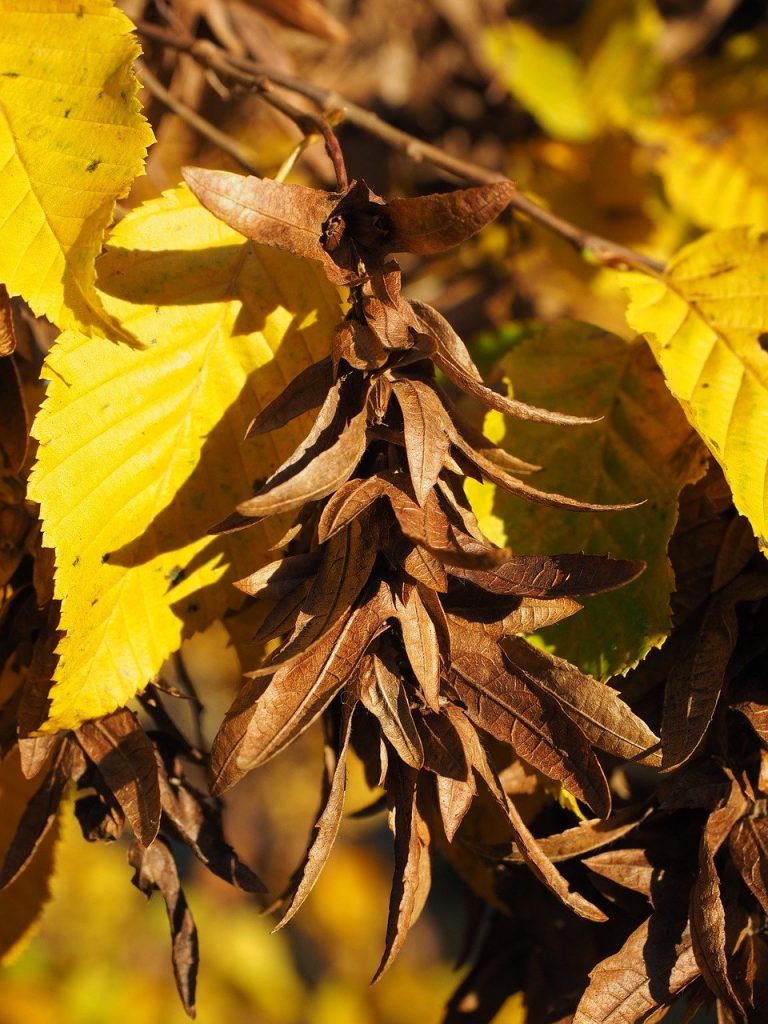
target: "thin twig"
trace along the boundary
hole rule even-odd
[[[190,36],[181,38],[155,25],[137,22],[140,34],[161,44],[187,53],[204,65],[253,89],[276,107],[274,85],[311,99],[327,117],[314,121],[315,130],[321,131],[335,167],[336,161],[329,146],[328,133],[338,145],[326,119],[343,120],[378,138],[416,163],[428,163],[448,177],[472,184],[484,184],[507,180],[506,176],[449,154],[388,123],[374,113],[348,100],[336,92],[231,54],[208,40],[197,40]],[[510,202],[512,208],[563,237],[591,262],[612,267],[630,266],[656,274],[664,272],[663,262],[583,229],[546,209],[518,190]],[[300,112],[305,118],[314,116]]]
[[[246,170],[252,175],[261,176],[260,172],[237,141],[217,128],[168,91],[149,70],[143,62],[139,61],[137,67],[140,79],[145,86],[158,100],[190,125],[193,129],[230,155]]]

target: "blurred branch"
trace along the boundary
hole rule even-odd
[[[233,157],[250,174],[260,176],[260,172],[241,145],[230,136],[220,130],[189,107],[165,88],[146,66],[143,62],[139,61],[136,66],[141,82],[154,97],[182,119],[201,135],[213,143],[219,148]]]
[[[506,176],[449,154],[388,123],[374,113],[348,100],[336,92],[231,54],[211,41],[179,36],[158,26],[140,21],[136,24],[139,34],[162,45],[187,53],[204,66],[256,92],[266,101],[292,119],[307,134],[320,132],[336,170],[339,191],[343,190],[346,174],[337,139],[328,122],[343,120],[378,138],[416,163],[429,163],[448,178],[472,184],[485,184],[505,180]],[[518,212],[543,225],[567,240],[589,261],[603,266],[632,267],[653,273],[662,273],[665,265],[660,261],[585,230],[552,213],[518,190],[509,204]],[[318,116],[299,110],[274,93],[275,86],[311,99],[325,116]]]

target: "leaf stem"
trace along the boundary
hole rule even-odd
[[[138,20],[136,27],[141,35],[162,45],[187,53],[200,63],[254,90],[273,106],[287,115],[306,133],[310,130],[321,134],[335,169],[339,191],[346,187],[347,175],[338,141],[328,122],[343,120],[378,138],[416,163],[429,163],[448,178],[472,184],[484,184],[508,180],[506,176],[452,155],[390,124],[371,111],[352,102],[336,92],[230,53],[211,41],[179,36],[156,25]],[[513,209],[553,231],[571,244],[589,261],[605,267],[631,267],[655,274],[664,273],[663,262],[585,230],[548,210],[520,191],[513,194],[510,204]],[[314,115],[295,108],[273,92],[275,85],[314,101],[324,116]]]

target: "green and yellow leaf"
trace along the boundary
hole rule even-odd
[[[649,348],[641,341],[630,344],[595,327],[568,321],[538,331],[516,345],[500,363],[497,371],[512,382],[515,396],[523,401],[569,413],[602,417],[596,424],[570,428],[514,422],[506,435],[509,450],[545,468],[535,476],[536,487],[599,503],[644,502],[640,507],[622,512],[582,513],[542,508],[497,491],[493,503],[493,526],[501,519],[507,543],[518,553],[590,552],[646,560],[647,569],[636,581],[614,592],[585,600],[585,610],[542,633],[545,646],[601,680],[627,670],[667,639],[671,626],[669,596],[675,583],[667,556],[667,545],[677,519],[677,499],[682,486],[698,478],[705,469],[706,453],[666,388]]]
[[[46,0],[32,7],[26,0],[0,0],[0,202],[3,242],[0,252],[0,276],[12,294],[22,294],[37,315],[45,315],[59,327],[91,331],[111,327],[95,289],[95,262],[117,198],[126,194],[134,178],[142,172],[146,150],[153,140],[152,131],[142,115],[136,95],[138,84],[131,67],[140,52],[129,19],[108,0]]]
[[[680,251],[670,263],[665,276],[659,279],[639,274],[626,275],[626,287],[631,299],[626,318],[634,330],[646,335],[672,393],[721,466],[733,492],[736,508],[749,519],[763,551],[768,548],[768,234],[747,228],[736,228],[708,234]]]
[[[340,317],[338,296],[313,265],[246,241],[202,208],[186,189],[179,188],[129,214],[115,230],[100,265],[99,290],[107,311],[144,344],[141,349],[70,331],[59,339],[46,361],[47,397],[33,428],[41,444],[29,491],[41,505],[45,543],[57,550],[56,595],[62,601],[60,659],[54,679],[47,730],[70,728],[125,704],[151,680],[185,636],[208,625],[238,600],[230,583],[263,563],[265,548],[279,539],[282,524],[272,522],[226,536],[211,536],[206,532],[252,493],[254,480],[266,478],[305,434],[306,418],[273,434],[243,443],[249,420],[303,367],[327,354],[333,326]]]

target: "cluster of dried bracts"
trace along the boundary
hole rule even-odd
[[[538,490],[523,479],[536,468],[488,442],[466,405],[577,429],[580,420],[524,405],[486,387],[461,339],[433,308],[404,299],[394,252],[433,253],[463,240],[500,213],[510,199],[510,183],[386,203],[359,182],[338,194],[193,168],[186,179],[203,204],[244,235],[321,263],[332,283],[349,288],[349,311],[329,341],[329,356],[303,371],[252,423],[251,434],[272,430],[315,409],[314,427],[291,457],[216,530],[237,530],[279,513],[291,523],[277,559],[237,584],[269,609],[257,636],[272,652],[245,683],[208,753],[189,742],[167,710],[160,683],[140,697],[145,726],[126,708],[67,735],[34,738],[44,715],[57,632],[49,565],[15,485],[25,440],[3,425],[2,580],[13,587],[0,606],[0,663],[24,663],[24,683],[6,697],[0,716],[2,752],[19,745],[23,774],[41,779],[0,871],[0,886],[13,882],[41,844],[68,784],[77,788],[76,813],[87,839],[112,840],[130,824],[135,884],[145,892],[160,891],[168,907],[177,982],[185,1007],[193,1013],[198,944],[171,847],[180,840],[215,874],[251,893],[264,889],[223,838],[219,795],[322,717],[326,740],[321,805],[306,857],[276,905],[283,925],[297,911],[320,874],[341,823],[349,746],[362,758],[371,785],[383,788],[395,839],[395,870],[381,974],[395,956],[429,893],[431,845],[439,846],[502,913],[493,924],[448,1012],[449,1021],[489,1021],[508,994],[522,989],[534,1024],[632,1024],[660,1020],[677,1000],[716,1001],[721,1021],[757,1023],[768,1001],[768,952],[764,938],[768,899],[768,725],[760,686],[765,674],[768,574],[750,534],[710,477],[692,490],[677,532],[675,634],[630,676],[619,693],[521,638],[580,610],[576,598],[617,588],[639,574],[642,563],[581,554],[531,556],[500,549],[484,538],[463,491],[465,478],[486,479],[529,502],[621,516],[621,507],[596,507]],[[595,817],[562,832],[558,818],[537,820],[535,839],[512,798],[532,781],[570,794]],[[0,359],[0,387],[12,403],[19,382]]]
[[[404,299],[393,252],[431,253],[457,243],[496,216],[509,201],[510,183],[385,204],[361,182],[338,194],[216,172],[189,170],[185,177],[196,195],[213,212],[251,239],[321,261],[330,280],[350,288],[349,313],[336,329],[329,356],[301,373],[252,423],[251,434],[275,429],[307,410],[318,408],[313,429],[291,457],[217,529],[238,530],[277,513],[294,514],[283,557],[238,583],[247,594],[274,602],[257,638],[281,643],[242,689],[215,739],[211,762],[215,790],[221,792],[278,753],[325,711],[327,740],[325,798],[305,860],[282,899],[283,923],[295,913],[320,873],[339,827],[344,799],[346,750],[351,743],[364,762],[371,782],[385,788],[395,836],[396,863],[385,951],[378,973],[388,966],[422,907],[429,888],[429,848],[432,839],[453,842],[480,786],[492,794],[524,859],[541,881],[578,913],[596,920],[605,916],[569,885],[533,839],[501,784],[487,747],[493,737],[544,775],[565,787],[601,817],[610,812],[610,791],[595,747],[623,760],[654,760],[657,738],[614,692],[518,637],[578,611],[574,597],[617,588],[640,573],[642,564],[579,554],[540,558],[503,551],[484,539],[463,492],[465,477],[485,478],[527,500],[565,508],[595,509],[564,497],[543,493],[519,479],[534,468],[492,445],[461,413],[435,374],[439,370],[446,385],[511,416],[572,426],[582,421],[523,405],[486,388],[462,341],[434,308]]]

